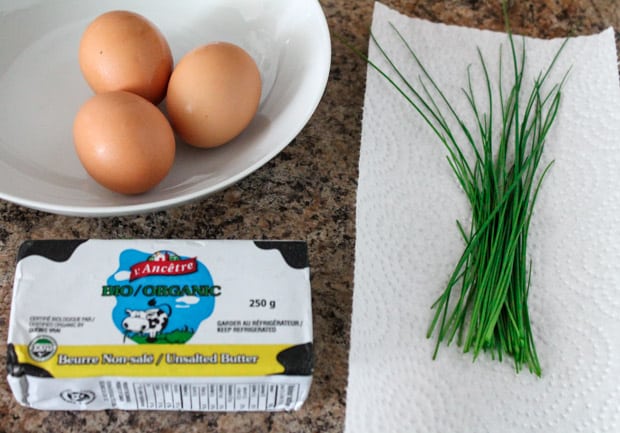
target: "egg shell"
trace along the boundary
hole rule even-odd
[[[175,140],[173,130],[163,113],[153,104],[140,96],[124,91],[96,94],[82,106],[75,117],[73,131],[75,148],[82,164],[90,176],[103,186],[113,191],[125,194],[139,194],[151,189],[163,180],[172,167],[175,154]]]
[[[98,16],[85,30],[80,41],[79,50],[79,65],[85,79],[93,91],[97,93],[119,90],[125,90],[140,95],[156,104],[164,98],[168,82],[173,66],[173,59],[170,48],[164,36],[156,26],[142,15],[127,11],[111,11]]]
[[[241,133],[250,123],[257,112],[261,95],[261,78],[259,70],[253,58],[244,50],[238,46],[227,42],[218,42],[201,46],[191,51],[183,57],[173,71],[168,86],[166,101],[166,107],[173,128],[186,142],[197,147],[208,148],[219,146],[230,141]]]

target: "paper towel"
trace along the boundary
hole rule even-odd
[[[455,345],[441,347],[437,361],[431,358],[435,341],[424,338],[432,313],[430,306],[443,289],[463,248],[455,223],[456,219],[468,220],[469,208],[446,160],[444,148],[406,101],[375,70],[368,69],[364,108],[357,203],[357,237],[349,373],[345,429],[347,433],[382,432],[430,433],[533,432],[620,432],[620,91],[613,29],[594,35],[570,40],[549,81],[556,82],[572,66],[557,120],[548,138],[543,164],[556,160],[540,193],[531,227],[529,249],[533,270],[529,304],[533,331],[543,371],[542,379],[526,371],[516,374],[510,361],[496,362],[483,355],[475,363]],[[468,110],[460,88],[466,85],[466,68],[471,62],[478,85],[476,46],[481,48],[496,81],[499,45],[508,50],[506,34],[435,24],[406,17],[376,2],[372,30],[396,62],[415,77],[419,74],[388,23],[392,23],[402,32],[460,112]],[[528,77],[546,67],[562,41],[544,41],[526,38]],[[389,69],[371,42],[368,55],[382,67]]]

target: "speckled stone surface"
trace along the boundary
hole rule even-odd
[[[0,201],[0,363],[5,364],[5,345],[16,251],[22,241],[29,239],[62,238],[207,238],[230,239],[303,239],[308,241],[312,276],[316,365],[312,389],[308,400],[301,410],[291,413],[193,413],[104,411],[98,412],[46,412],[27,409],[15,404],[5,380],[0,386],[0,432],[113,432],[117,433],[148,432],[341,432],[344,426],[349,332],[353,284],[356,184],[366,67],[336,38],[332,38],[332,63],[330,77],[323,99],[308,125],[285,150],[262,168],[234,186],[197,202],[157,213],[111,218],[75,218],[47,214]],[[539,37],[592,34],[612,25],[616,30],[616,42],[620,48],[620,2],[615,0],[515,0],[511,2],[510,17],[514,32]],[[385,0],[386,4],[408,15],[439,22],[497,30],[504,28],[498,0]],[[340,36],[366,51],[373,7],[370,0],[321,0],[333,36]]]

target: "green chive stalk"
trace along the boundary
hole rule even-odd
[[[548,77],[566,42],[562,45],[546,69],[535,78],[528,94],[524,91],[524,70],[526,62],[525,40],[520,50],[516,47],[511,30],[507,28],[511,64],[508,72],[504,70],[502,48],[499,53],[499,78],[495,88],[482,52],[478,50],[478,61],[483,71],[486,105],[480,106],[473,89],[471,72],[467,69],[467,86],[462,90],[471,110],[473,128],[467,125],[463,117],[458,113],[400,32],[391,26],[421,73],[416,83],[404,76],[372,33],[370,37],[395,74],[393,78],[362,54],[356,51],[403,96],[431,129],[446,149],[448,162],[468,200],[471,210],[471,223],[467,229],[457,220],[457,227],[465,246],[444,290],[432,306],[434,314],[427,332],[427,338],[437,335],[433,356],[434,360],[442,343],[449,344],[454,341],[476,359],[484,351],[501,361],[505,356],[512,357],[517,373],[525,367],[538,376],[542,374],[531,328],[527,302],[531,283],[531,266],[527,254],[528,235],[534,207],[542,182],[553,162],[541,166],[545,141],[558,112],[565,75],[559,83],[548,86]],[[457,139],[454,124],[464,138]],[[510,83],[504,83],[504,74],[510,76]]]

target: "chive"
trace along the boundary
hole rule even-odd
[[[558,113],[562,89],[568,73],[556,84],[546,91],[548,77],[567,41],[562,44],[546,69],[535,78],[530,92],[527,96],[523,90],[524,70],[526,63],[525,40],[518,51],[506,17],[512,74],[510,88],[506,93],[502,46],[499,50],[499,75],[496,89],[499,100],[495,100],[494,85],[481,49],[477,49],[477,60],[482,70],[487,104],[481,108],[474,90],[470,65],[467,69],[466,85],[462,92],[468,103],[474,128],[470,129],[464,119],[455,109],[402,34],[390,23],[391,27],[420,72],[415,79],[407,78],[389,56],[371,31],[371,39],[396,76],[392,77],[355,48],[350,47],[395,88],[408,102],[434,133],[447,151],[447,161],[467,198],[471,209],[470,228],[465,228],[459,220],[455,223],[464,244],[464,249],[443,291],[431,307],[434,313],[427,330],[427,338],[437,335],[432,359],[437,357],[440,345],[455,342],[465,352],[471,352],[474,361],[484,352],[501,362],[506,357],[512,357],[516,373],[525,368],[540,377],[542,370],[535,346],[527,303],[532,279],[532,266],[527,257],[527,241],[535,203],[543,181],[554,162],[540,166],[546,138]],[[465,139],[459,143],[450,125],[454,121]],[[467,159],[464,145],[473,153],[473,158]],[[499,119],[499,132],[495,130],[494,119]]]

